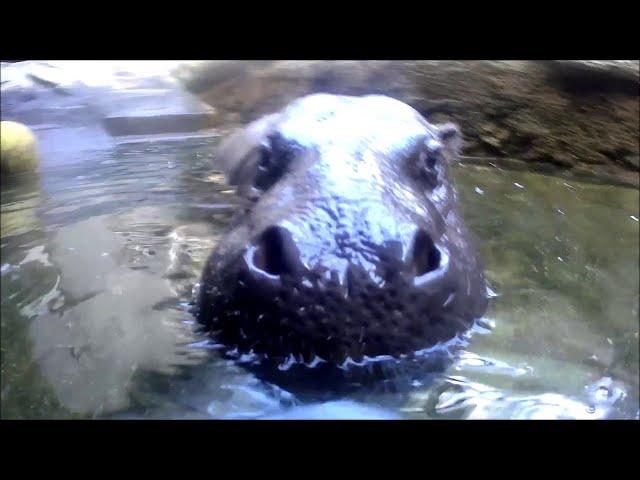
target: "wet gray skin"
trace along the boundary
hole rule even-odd
[[[455,189],[449,174],[449,163],[456,160],[461,134],[454,125],[432,125],[407,104],[382,96],[351,97],[320,94],[300,98],[278,113],[259,119],[225,141],[217,152],[217,164],[248,201],[248,206],[236,219],[231,230],[212,253],[203,271],[195,316],[219,342],[240,354],[250,353],[277,365],[339,365],[376,358],[403,356],[445,342],[468,330],[487,308],[484,274],[458,209]]]

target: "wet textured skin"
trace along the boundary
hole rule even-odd
[[[212,253],[204,269],[196,309],[197,319],[221,343],[244,353],[254,353],[279,364],[296,363],[337,365],[379,356],[399,357],[449,340],[468,329],[486,311],[487,301],[483,272],[458,210],[456,195],[449,173],[449,165],[456,157],[461,134],[454,125],[432,125],[408,105],[384,96],[353,97],[318,94],[300,98],[278,113],[257,120],[225,141],[217,152],[217,166],[248,200],[248,207],[237,217],[232,229]]]

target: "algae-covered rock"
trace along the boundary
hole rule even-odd
[[[247,66],[239,62],[204,62],[192,68],[184,86],[217,109],[220,115],[228,115],[229,120],[251,121],[265,114],[277,111],[296,97],[316,92],[352,95],[382,94],[391,96],[409,104],[433,122],[453,121],[461,127],[465,141],[464,155],[486,158],[521,159],[533,170],[545,165],[581,175],[618,178],[634,186],[638,186],[639,153],[638,131],[639,107],[638,96],[640,77],[638,61],[446,61],[275,61]]]
[[[39,162],[35,136],[27,126],[16,122],[8,121],[2,121],[0,124],[0,165],[3,173],[18,173],[35,170]]]

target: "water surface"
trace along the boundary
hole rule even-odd
[[[291,393],[260,381],[240,366],[221,357],[196,335],[188,305],[206,257],[227,226],[235,203],[233,195],[210,166],[217,137],[168,142],[125,144],[113,150],[89,151],[77,162],[45,165],[39,174],[18,176],[2,187],[1,212],[2,418],[347,418],[638,418],[639,194],[635,189],[581,182],[557,176],[460,164],[454,170],[468,225],[477,237],[493,295],[488,312],[453,365],[426,387],[417,382],[408,393],[363,392],[323,403],[304,400]]]

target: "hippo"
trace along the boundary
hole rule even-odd
[[[227,233],[207,259],[193,307],[199,325],[229,351],[273,362],[281,369],[291,364],[342,366],[377,358],[398,358],[439,345],[469,330],[488,307],[483,269],[463,222],[449,170],[460,150],[461,133],[455,124],[433,125],[404,102],[380,95],[352,96],[313,94],[295,100],[279,112],[257,119],[222,142],[217,152],[216,165],[246,202]]]

